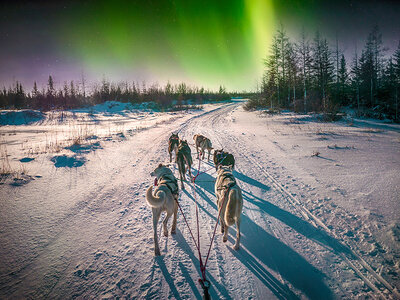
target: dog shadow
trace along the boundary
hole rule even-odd
[[[255,258],[271,269],[278,273],[295,287],[300,290],[310,299],[333,299],[332,293],[323,280],[327,276],[312,265],[304,258],[290,247],[283,243],[278,239],[267,232],[260,226],[254,222],[246,215],[242,215],[241,245],[245,248],[238,251],[231,250],[237,258],[256,276],[279,298],[284,298],[288,299],[297,298],[288,288],[280,283],[253,258]]]
[[[199,208],[203,211],[211,218],[216,221],[217,220],[216,216],[212,215],[201,203],[202,202],[197,201],[197,204]],[[216,212],[217,211],[217,207],[215,203],[214,203],[206,196],[205,196],[206,198],[205,199],[202,195],[202,199],[206,200],[213,208]],[[184,192],[187,197],[195,203],[196,201],[194,197],[189,192],[185,191]]]
[[[273,236],[268,233],[260,226],[243,214],[241,230],[242,235],[241,244],[242,248],[238,251],[233,250],[228,247],[235,257],[245,266],[269,289],[280,299],[299,299],[287,286],[283,284],[277,279],[264,267],[260,264],[257,260],[278,273],[295,287],[303,292],[311,299],[333,299],[332,293],[322,280],[327,276],[310,264],[300,255],[291,248],[283,243]],[[215,216],[199,202],[197,206],[216,222],[217,208],[215,203],[211,203]],[[191,249],[186,242],[180,241],[179,246],[183,246],[184,250],[192,259],[195,257]],[[304,222],[303,226],[312,226],[299,218],[299,220],[293,219],[292,222],[286,222],[290,226],[295,220]],[[289,214],[289,218],[298,218],[282,210],[281,215]],[[191,193],[185,192],[189,199],[195,201]],[[233,244],[234,240],[229,234],[229,241]],[[233,228],[235,232],[235,227],[230,227],[230,232]],[[212,201],[207,197],[206,202]],[[245,200],[250,201],[246,195]],[[294,229],[298,228],[294,225]],[[196,260],[198,265],[198,258]]]
[[[204,192],[201,190],[202,189],[213,195],[215,196],[215,192],[214,189],[215,185],[216,177],[209,175],[211,174],[205,173],[201,173],[196,179],[195,184],[196,188],[196,192],[202,193],[203,196]],[[201,189],[197,189],[199,188],[197,187],[202,188]]]
[[[348,255],[352,255],[350,249],[341,243],[324,231],[317,228],[312,225],[306,221],[286,211],[271,203],[248,192],[242,189],[244,201],[245,200],[255,205],[268,214],[275,218],[279,220],[299,233],[325,247],[329,247],[336,253],[344,253]]]
[[[269,290],[273,292],[275,296],[279,299],[301,299],[291,291],[287,285],[283,284],[276,278],[270,272],[260,265],[258,261],[246,250],[242,247],[239,252],[229,247],[227,247],[233,256],[234,256],[263,283]],[[234,242],[233,239],[229,242]],[[231,240],[231,238],[228,239]]]
[[[285,284],[275,278],[267,268],[278,273],[294,287],[302,292],[310,299],[333,299],[333,294],[324,281],[326,275],[316,268],[297,252],[266,231],[246,215],[242,214],[241,231],[242,235],[241,242],[241,249],[237,251],[228,248],[238,260],[252,272],[278,299],[299,299]],[[342,251],[346,250],[340,243],[326,234],[305,221],[260,198],[254,196],[248,192],[243,190],[244,200],[254,204],[267,213],[283,222],[306,237],[328,246],[337,251]],[[214,188],[215,177],[203,172],[196,182],[195,190],[198,195],[197,202],[199,208],[216,222],[217,210],[216,201],[209,198],[207,192],[215,197]],[[192,249],[179,231],[175,237],[178,244],[194,263],[200,278],[199,263]],[[207,276],[212,284],[210,290],[210,296],[230,298],[229,292],[207,272]],[[264,190],[271,190],[268,186],[239,172],[234,171],[236,178]],[[183,191],[191,201],[195,201],[191,191]],[[211,208],[203,207],[200,198],[207,202]],[[192,280],[191,287],[194,293],[199,292]],[[232,236],[228,239],[233,242]],[[191,280],[189,274],[187,280]],[[219,290],[220,296],[216,295]]]
[[[199,266],[200,266],[199,259],[194,254],[191,246],[189,245],[179,229],[177,229],[177,233],[174,237],[177,242],[178,246],[188,255],[190,259],[193,263],[200,279],[202,277]],[[217,299],[221,296],[226,299],[230,299],[232,298],[229,294],[228,290],[222,285],[206,270],[206,276],[208,280],[209,280],[211,284],[209,289],[209,293],[212,299]],[[196,285],[191,278],[190,274],[182,264],[179,266],[184,270],[183,272],[184,276],[186,273],[185,279],[188,280],[190,286],[194,294],[200,299],[203,292],[200,292],[198,288],[201,285]],[[220,295],[216,292],[219,291]]]
[[[234,176],[238,179],[244,182],[259,188],[266,191],[270,190],[270,187],[244,174],[234,170],[233,173]]]
[[[163,256],[158,256],[154,258],[156,259],[155,260],[164,277],[165,277],[165,281],[167,282],[172,293],[175,299],[182,299],[174,283],[174,279],[172,278],[170,273],[167,268],[165,264]]]

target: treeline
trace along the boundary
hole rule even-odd
[[[153,84],[147,87],[145,81],[140,85],[137,83],[112,83],[104,78],[101,83],[94,84],[93,88],[87,94],[84,79],[77,84],[73,81],[67,82],[60,88],[56,89],[54,82],[53,77],[49,76],[47,86],[39,90],[35,81],[32,91],[27,92],[19,81],[7,89],[4,86],[0,93],[0,108],[11,108],[20,109],[27,108],[43,110],[44,111],[56,109],[70,109],[103,103],[110,100],[123,102],[140,103],[150,101],[154,101],[162,108],[166,108],[174,104],[178,106],[183,104],[187,100],[192,100],[193,102],[200,103],[204,101],[217,101],[229,99],[232,96],[238,96],[241,94],[233,93],[227,93],[226,89],[222,86],[215,92],[203,88],[193,87],[183,83],[173,85],[169,82],[164,86]]]
[[[355,109],[358,114],[376,118],[390,118],[399,122],[398,105],[400,74],[400,44],[392,57],[385,56],[387,50],[382,44],[382,36],[377,26],[372,29],[367,38],[360,56],[355,48],[353,60],[349,63],[339,47],[337,38],[334,47],[330,46],[326,39],[317,31],[312,39],[307,38],[304,29],[299,41],[293,41],[289,39],[282,25],[274,36],[270,52],[264,62],[265,66],[265,71],[262,81],[260,96],[254,99],[248,103],[248,108],[267,107],[274,109],[291,109],[298,112],[324,112],[333,116],[340,106],[349,106]]]

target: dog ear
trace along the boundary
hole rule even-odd
[[[163,166],[163,164],[161,162],[158,167],[159,168]]]

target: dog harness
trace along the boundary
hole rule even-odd
[[[221,165],[230,165],[234,166],[234,159],[232,155],[232,154],[223,151],[216,154],[216,166]],[[232,165],[226,162],[225,163],[225,159],[227,159],[230,154],[231,155],[233,159]]]
[[[175,176],[171,174],[172,175],[163,175],[158,181],[156,177],[155,183],[156,187],[158,185],[166,185],[169,189],[173,195],[177,195],[179,191],[178,186],[177,180],[176,180]]]
[[[222,190],[227,189],[227,190],[236,185],[236,180],[232,173],[226,172],[219,176],[217,180],[222,183],[217,189],[218,190]]]

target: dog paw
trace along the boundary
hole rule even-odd
[[[171,234],[176,234],[176,230],[171,230]]]
[[[222,226],[220,231],[222,232],[220,233],[224,233],[224,228]]]
[[[227,243],[228,238],[224,236],[223,239],[224,244],[226,241]]]
[[[165,237],[168,237],[168,231],[166,231],[163,233]]]
[[[160,250],[155,250],[155,256],[160,256],[161,254],[160,255]]]
[[[235,244],[233,248],[235,249],[233,250],[239,250],[240,246],[236,244]]]

